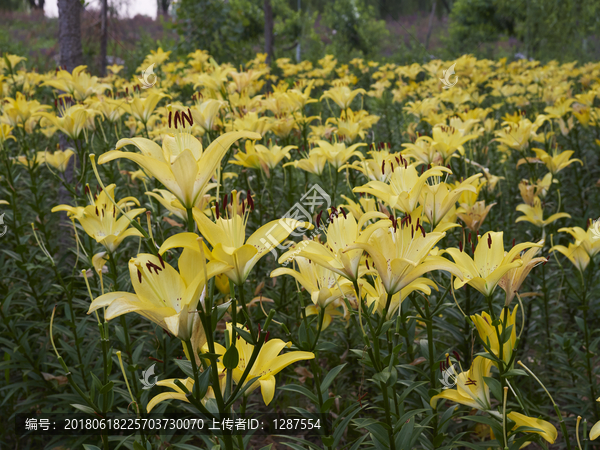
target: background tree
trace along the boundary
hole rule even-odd
[[[58,0],[59,20],[59,36],[60,62],[61,66],[66,66],[67,71],[71,71],[83,62],[83,56],[81,38],[81,19],[82,5],[79,0]]]

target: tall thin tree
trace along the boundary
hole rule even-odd
[[[80,0],[58,0],[59,20],[59,37],[60,59],[60,65],[65,66],[68,71],[71,71],[83,62],[83,57],[81,35],[81,19],[82,5]]]
[[[99,71],[101,76],[106,76],[107,54],[108,28],[107,16],[108,12],[108,0],[101,0],[101,35],[100,44],[99,67]]]
[[[265,52],[267,55],[267,64],[270,64],[274,53],[274,34],[273,30],[274,26],[272,9],[271,0],[264,0],[264,18]]]

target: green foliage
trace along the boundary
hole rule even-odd
[[[176,10],[177,23],[175,27],[180,36],[179,51],[187,53],[192,52],[198,48],[208,50],[211,55],[220,60],[227,60],[235,64],[247,59],[253,45],[263,33],[263,26],[262,11],[254,0],[234,0],[226,3],[220,0],[184,0],[176,4]]]
[[[370,58],[376,56],[379,52],[384,39],[390,36],[383,20],[378,20],[375,13],[375,9],[362,0],[335,0],[324,12],[322,17],[323,23],[328,29],[327,36],[332,43],[326,47],[326,53],[332,53],[341,60],[348,60],[354,57],[363,57]]]

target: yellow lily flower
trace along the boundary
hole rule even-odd
[[[162,183],[167,189],[172,192],[186,209],[192,208],[197,202],[199,195],[203,192],[230,146],[236,141],[242,138],[253,139],[260,139],[260,135],[248,132],[237,132],[224,134],[215,140],[204,151],[201,142],[189,133],[189,128],[183,127],[173,135],[169,134],[163,136],[162,148],[149,139],[141,138],[122,139],[117,142],[116,149],[101,155],[99,159],[99,164],[103,164],[116,159],[123,158],[132,160]],[[127,145],[135,145],[142,154],[118,151]],[[177,126],[178,113],[176,113],[175,125]],[[191,117],[185,116],[189,121],[193,121]],[[180,123],[184,123],[183,117]]]
[[[432,140],[431,145],[443,156],[445,165],[447,164],[454,152],[458,150],[461,155],[464,155],[464,149],[463,144],[478,137],[476,134],[464,135],[458,130],[456,128],[443,125],[438,125],[433,128],[432,133]]]
[[[516,207],[516,210],[523,213],[524,215],[517,218],[515,222],[527,221],[538,227],[542,227],[542,228],[555,221],[562,218],[571,218],[570,214],[562,212],[560,213],[556,213],[544,220],[543,217],[543,209],[539,197],[535,197],[533,201],[534,202],[533,206],[525,204],[521,204]]]
[[[471,315],[471,319],[475,325],[482,341],[491,349],[493,354],[498,358],[500,358],[499,342],[495,327],[492,324],[492,317],[485,311],[480,314]],[[503,325],[502,323],[498,326],[501,336],[504,332],[504,330],[512,326],[510,338],[503,344],[502,352],[502,359],[506,365],[510,362],[516,340],[516,317],[518,306],[517,304],[512,312],[507,314],[507,323]]]
[[[437,290],[437,286],[432,280],[422,277],[416,279],[407,286],[401,289],[400,291],[393,294],[387,313],[385,320],[390,320],[398,311],[404,299],[416,289],[430,296],[432,287]],[[375,310],[381,316],[387,303],[387,293],[380,276],[376,276],[372,284],[368,282],[363,278],[359,279],[359,283],[362,288],[365,295],[368,308],[375,301]]]
[[[359,94],[364,94],[366,93],[365,89],[360,88],[358,89],[352,90],[347,86],[336,86],[324,92],[320,100],[323,100],[323,98],[328,98],[335,102],[339,107],[343,110],[348,108],[355,97]]]
[[[470,206],[466,204],[460,204],[460,207],[457,211],[457,216],[464,222],[466,227],[473,232],[477,233],[483,222],[487,216],[491,208],[496,204],[495,202],[486,206],[485,201],[481,201],[477,202]]]
[[[91,76],[87,71],[87,66],[81,65],[73,69],[72,73],[66,70],[60,70],[56,73],[55,78],[47,81],[42,85],[50,86],[59,91],[67,92],[73,97],[78,100],[82,100],[93,95],[102,95],[106,89],[110,89],[110,84],[100,83],[97,76]]]
[[[389,184],[378,181],[371,181],[365,185],[353,189],[353,192],[361,192],[370,194],[380,199],[391,207],[408,214],[414,211],[421,196],[422,189],[429,178],[435,176],[441,176],[445,173],[451,173],[450,170],[444,167],[434,167],[419,175],[414,163],[406,167],[402,166],[396,168],[389,179]]]
[[[550,423],[538,418],[533,418],[517,412],[510,412],[506,417],[516,423],[513,430],[519,427],[529,427],[538,429],[540,431],[523,431],[527,433],[534,433],[538,434],[551,444],[553,444],[558,436],[557,429]]]
[[[44,117],[48,120],[61,131],[74,140],[78,139],[84,129],[89,128],[90,124],[87,122],[94,117],[98,112],[80,105],[75,104],[66,108],[61,108],[61,113],[60,117],[46,112],[38,112],[36,115]]]
[[[523,263],[520,267],[513,268],[506,273],[499,282],[498,285],[505,291],[506,295],[505,306],[509,306],[515,295],[519,290],[522,284],[532,269],[541,263],[546,263],[547,259],[544,257],[534,257],[538,254],[542,247],[533,247],[528,250],[522,255],[516,255],[515,258],[520,258]],[[545,241],[542,240],[537,243],[543,245]]]
[[[378,211],[378,206],[376,200],[372,198],[366,197],[361,197],[358,203],[346,196],[342,195],[341,197],[346,200],[347,204],[340,205],[340,207],[349,210],[355,218],[360,219],[364,214],[376,211]]]
[[[146,97],[142,98],[137,96],[132,98],[129,104],[129,106],[132,116],[144,124],[147,124],[156,107],[161,99],[169,96],[160,92],[154,91],[150,91]]]
[[[557,231],[569,233],[575,240],[575,245],[581,245],[589,256],[592,258],[600,252],[600,239],[598,239],[595,228],[590,221],[590,225],[586,231],[579,227],[569,227],[561,228]]]
[[[1,121],[13,127],[23,126],[30,133],[32,126],[32,121],[35,121],[35,116],[39,115],[39,112],[51,108],[47,105],[42,105],[36,100],[28,101],[26,97],[21,92],[17,92],[14,99],[9,97],[4,98],[2,108],[3,114],[1,118]]]
[[[589,434],[590,440],[594,440],[598,438],[599,435],[600,437],[600,421],[598,421],[591,429]],[[600,402],[600,398],[599,398],[595,400]]]
[[[349,316],[348,311],[346,305],[341,298],[340,298],[328,304],[325,308],[323,314],[324,314],[323,319],[322,330],[325,330],[332,322],[334,317],[342,316],[344,319],[349,320]],[[318,315],[320,312],[320,307],[314,304],[310,304],[305,308],[305,312],[307,316],[314,315]],[[340,306],[343,310],[342,312],[338,309]],[[352,298],[355,301],[353,293]],[[351,301],[348,296],[349,301]]]
[[[314,359],[315,355],[311,352],[301,351],[294,351],[286,353],[282,355],[278,354],[286,347],[291,347],[292,343],[283,341],[279,339],[269,339],[262,347],[249,373],[246,381],[256,377],[260,377],[245,391],[244,395],[247,396],[259,386],[265,405],[269,405],[274,397],[276,384],[275,375],[288,366],[298,361]],[[232,372],[233,380],[237,383],[240,381],[255,347],[248,343],[242,338],[235,341],[235,344],[239,354],[239,361],[238,365]],[[226,349],[218,343],[215,343],[215,352],[222,355],[225,353]],[[229,322],[226,329],[231,337],[232,326]],[[238,324],[238,327],[243,328],[243,326]]]
[[[289,275],[295,278],[300,285],[310,294],[313,304],[325,308],[331,303],[343,297],[350,297],[354,295],[353,286],[348,280],[320,265],[314,263],[305,257],[298,256],[294,259],[298,266],[299,271],[288,268],[278,268],[271,272],[270,277],[275,277],[283,275]]]
[[[142,235],[139,230],[130,226],[130,219],[134,219],[138,215],[145,211],[145,208],[137,208],[127,212],[127,216],[120,216],[120,212],[108,197],[109,196],[114,199],[114,194],[115,184],[111,184],[94,199],[88,189],[90,205],[86,207],[73,207],[69,205],[59,205],[52,208],[51,212],[66,211],[69,216],[79,221],[84,230],[87,234],[105,247],[110,253],[114,252],[119,245],[126,237],[135,236],[141,237]],[[116,203],[121,209],[133,203],[139,206],[138,200],[133,197],[126,197]]]
[[[184,391],[175,384],[176,379],[166,379],[164,380],[160,380],[156,382],[156,386],[167,387],[173,390],[173,392],[163,392],[153,397],[148,403],[146,407],[147,412],[149,413],[161,402],[173,399],[184,401],[190,403]],[[193,388],[195,383],[193,378],[189,378],[178,380],[186,387],[189,392],[193,392]],[[207,400],[214,397],[213,387],[209,385],[206,395],[201,401],[205,405]],[[223,376],[220,376],[221,391],[223,392],[225,388],[226,379],[223,372]]]
[[[161,189],[154,189],[153,192],[145,192],[145,194],[156,199],[160,203],[171,213],[183,220],[187,220],[187,210],[181,203],[174,194],[167,190]],[[217,186],[216,183],[209,183],[197,198],[194,208],[197,208],[206,214],[210,215],[211,211],[206,209],[209,205],[211,197],[207,192]]]
[[[11,139],[16,142],[16,138],[15,137],[11,135],[13,128],[10,124],[0,123],[0,146],[1,146],[9,139]]]
[[[336,142],[332,143],[321,140],[316,143],[318,145],[311,151],[318,155],[324,156],[329,163],[336,169],[338,169],[349,160],[352,156],[362,156],[362,153],[355,150],[359,147],[367,145],[363,143],[358,143],[348,147],[343,143]]]
[[[61,172],[65,171],[71,158],[74,154],[74,150],[70,149],[63,150],[58,150],[51,154],[47,152],[41,152],[44,156],[44,162],[49,165]]]
[[[203,102],[191,108],[192,115],[195,122],[205,130],[208,131],[213,130],[221,108],[226,105],[226,102],[214,99],[208,99]]]
[[[420,136],[412,143],[406,143],[401,146],[406,148],[401,153],[406,156],[412,157],[416,160],[426,165],[442,165],[446,162],[444,156],[442,156],[438,150],[432,143],[433,139],[427,136]],[[450,156],[456,156],[455,154]]]
[[[446,183],[442,182],[435,184],[425,184],[421,192],[421,199],[420,201],[423,206],[425,214],[431,224],[435,227],[438,225],[450,210],[455,205],[457,200],[464,191],[476,193],[476,188],[472,183],[482,175],[480,174],[475,174],[455,187],[454,189],[450,190],[451,186]]]
[[[238,152],[234,155],[234,159],[228,162],[245,167],[263,170],[268,178],[270,175],[270,170],[275,168],[284,158],[290,159],[290,151],[298,146],[289,145],[283,148],[270,142],[269,148],[259,144],[256,144],[252,141],[246,141],[246,153]]]
[[[445,236],[445,232],[439,232],[425,233],[423,226],[419,222],[418,215],[414,213],[414,217],[408,216],[399,224],[395,223],[385,228],[380,227],[374,230],[366,242],[357,242],[348,246],[345,252],[360,249],[366,251],[372,259],[375,269],[379,275],[388,295],[393,295],[413,282],[426,273],[436,270],[446,270],[462,278],[462,274],[455,264],[440,256],[432,256],[428,254],[437,243]]]
[[[322,175],[327,160],[325,156],[321,154],[318,154],[313,151],[312,150],[309,154],[308,158],[302,159],[288,163],[284,164],[283,168],[288,166],[293,165],[294,167],[319,176]]]
[[[333,211],[329,219],[329,224],[325,232],[327,244],[322,244],[314,240],[305,240],[292,247],[279,258],[279,264],[296,257],[304,257],[345,278],[355,282],[359,277],[359,268],[363,252],[360,248],[350,249],[351,246],[357,243],[366,243],[373,232],[381,227],[388,227],[391,223],[383,213],[375,212],[364,214],[357,222],[351,212],[347,214],[343,210],[336,215]],[[369,225],[363,230],[364,225],[369,221],[377,218],[384,219]]]
[[[585,271],[590,261],[590,256],[583,245],[571,243],[569,243],[567,247],[560,245],[553,246],[550,250],[550,252],[558,251],[568,258],[571,263],[581,272]]]
[[[370,180],[386,183],[389,179],[394,170],[394,165],[400,166],[405,160],[398,157],[385,150],[379,151],[371,151],[367,153],[372,157],[366,159],[362,154],[356,155],[360,157],[360,161],[355,161],[351,164],[348,163],[338,169],[341,170],[349,168],[359,171]],[[386,171],[386,167],[388,167],[387,173]]]
[[[476,356],[469,371],[459,373],[456,377],[457,389],[445,389],[439,394],[431,397],[430,404],[434,409],[439,399],[445,399],[480,410],[488,412],[496,418],[502,418],[499,413],[491,410],[489,387],[485,384],[484,377],[491,377],[491,371],[492,361],[482,356]]]
[[[205,342],[205,337],[197,310],[198,303],[204,301],[208,279],[229,269],[227,265],[219,261],[205,261],[196,242],[196,249],[185,248],[179,258],[179,272],[159,257],[149,254],[140,254],[128,262],[131,281],[135,294],[127,292],[113,292],[105,294],[95,299],[90,306],[88,314],[106,306],[105,319],[110,320],[123,314],[135,312],[160,326],[183,341],[190,340],[194,337],[193,348],[197,348]],[[199,326],[201,331],[197,332]]]
[[[579,159],[570,159],[574,152],[575,151],[569,150],[559,153],[556,149],[551,156],[543,150],[538,148],[533,149],[538,159],[542,161],[546,166],[550,172],[554,175],[559,172],[573,163],[578,162],[583,165],[582,161]]]
[[[212,258],[228,264],[232,268],[225,272],[229,279],[238,285],[242,284],[258,261],[282,242],[298,227],[309,229],[313,228],[312,224],[291,219],[285,219],[272,221],[262,226],[246,239],[246,225],[251,206],[239,210],[237,192],[233,190],[232,195],[233,212],[229,217],[220,217],[216,209],[216,222],[212,221],[195,207],[193,212],[196,223],[201,234],[212,246]],[[194,233],[183,233],[167,239],[159,252],[162,252],[169,248],[183,246]]]
[[[522,266],[523,261],[519,259],[515,260],[515,256],[525,249],[533,247],[538,247],[542,245],[529,242],[521,243],[516,245],[508,252],[504,252],[503,232],[489,232],[484,234],[479,240],[472,259],[465,251],[454,248],[446,250],[452,257],[464,275],[464,280],[456,279],[454,285],[457,290],[467,283],[487,297],[491,296],[500,279],[511,269]]]

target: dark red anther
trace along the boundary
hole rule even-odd
[[[414,228],[411,224],[411,239],[414,238]]]
[[[251,195],[251,191],[249,189],[247,192],[247,200],[249,201],[249,205],[252,210],[254,210],[254,204],[253,199]]]
[[[421,176],[424,172],[425,166],[423,166],[425,165],[421,166]]]
[[[172,126],[172,111],[169,111],[168,120],[168,127],[171,128]]]
[[[468,233],[468,243],[472,243],[472,237],[471,233]]]
[[[399,158],[398,157],[397,155],[395,158],[398,165],[402,164],[401,163]]]
[[[406,217],[408,217],[408,223],[412,225],[412,218],[410,214]]]
[[[219,203],[217,202],[215,202],[215,210],[217,221],[219,218]]]
[[[390,162],[392,174],[394,171],[394,169],[393,162]]]
[[[463,252],[463,246],[462,242],[458,241],[460,242],[458,243],[460,252]]]
[[[57,99],[55,99],[54,102],[55,109],[58,109],[58,106]]]
[[[491,238],[491,234],[488,234],[488,246],[491,250],[492,239]]]
[[[382,163],[382,167],[381,168],[382,174],[385,174],[385,159]]]
[[[128,96],[128,87],[126,87],[126,93]]]
[[[193,118],[190,110],[188,107],[188,113],[186,116],[185,112],[181,112],[182,118],[182,126],[185,126],[184,119],[187,121],[190,127],[193,126]]]
[[[344,209],[340,207],[340,211],[343,215],[346,220],[347,218],[347,217],[346,213]]]
[[[407,161],[405,158],[404,163],[405,169],[407,169]]]
[[[512,243],[512,247],[514,248],[516,240],[514,239],[516,238],[513,238]]]
[[[225,208],[228,203],[228,195],[226,194],[225,193],[223,201],[224,209],[225,211]]]
[[[139,283],[143,282],[142,281],[142,274],[140,270],[138,269],[137,271]]]
[[[418,218],[416,223],[416,227],[418,228],[420,224],[420,218]]]
[[[86,185],[84,189],[85,194],[89,194],[90,192],[90,190],[88,185]]]
[[[260,322],[258,325],[258,337],[260,340],[261,332],[262,332],[261,329]]]
[[[245,215],[245,206],[246,202],[244,201],[243,200],[241,204],[242,206],[242,215]]]
[[[96,215],[99,216],[99,214],[97,206],[95,208]]]
[[[424,238],[426,237],[426,233],[423,226],[421,225],[420,224],[421,231]]]
[[[264,340],[265,344],[268,340],[270,335],[270,331],[267,331],[266,335],[265,336],[265,342]]]
[[[458,362],[460,362],[460,357],[458,352],[456,351],[454,351],[452,352]]]
[[[157,255],[163,269],[165,269],[165,263],[161,255],[159,254]]]
[[[323,211],[322,210],[320,211],[319,212],[317,216],[316,221],[317,228],[321,228],[320,227],[321,216]]]
[[[368,270],[370,270],[370,267],[368,263],[368,259],[365,259],[365,263],[367,267]]]
[[[445,371],[444,364],[444,362],[442,361],[440,361],[440,371],[443,372]]]
[[[182,119],[180,111],[176,111],[174,117],[174,128],[177,129],[178,127],[178,122],[180,122],[183,127],[183,119]]]

